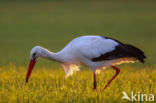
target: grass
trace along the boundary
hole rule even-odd
[[[0,102],[3,103],[37,103],[41,103],[45,102],[50,103],[58,103],[62,102],[67,103],[96,103],[94,102],[101,103],[117,103],[122,102],[126,103],[130,101],[125,100],[121,100],[122,96],[123,96],[122,92],[124,91],[130,95],[131,91],[132,91],[137,94],[138,94],[138,92],[145,94],[156,94],[156,87],[155,89],[156,81],[156,77],[155,75],[156,71],[149,68],[144,68],[140,70],[140,69],[128,67],[124,67],[121,69],[121,73],[119,75],[110,85],[104,92],[100,92],[109,79],[114,75],[115,71],[109,70],[103,72],[97,76],[98,87],[98,91],[96,92],[92,90],[93,86],[93,76],[91,71],[87,70],[81,71],[76,73],[72,76],[66,79],[65,78],[65,74],[62,69],[56,70],[49,68],[34,68],[37,70],[34,70],[27,85],[25,83],[26,68],[22,67],[17,67],[12,65],[12,66],[0,68]]]

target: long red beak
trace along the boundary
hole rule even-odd
[[[26,83],[27,83],[32,71],[34,66],[36,62],[36,60],[31,60],[29,64],[29,66],[26,78]]]

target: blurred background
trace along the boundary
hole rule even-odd
[[[0,66],[8,65],[13,64],[21,66],[27,66],[29,61],[30,49],[37,45],[42,46],[54,52],[56,52],[60,50],[68,43],[73,39],[79,36],[86,35],[101,35],[110,37],[115,38],[125,43],[129,43],[141,49],[146,53],[147,59],[146,66],[155,66],[156,48],[156,2],[147,0],[123,0],[117,1],[113,0],[109,1],[89,0],[85,1],[81,0],[80,1],[72,0],[43,0],[45,1],[37,0],[30,0],[26,1],[22,0],[1,0],[0,3]],[[36,64],[39,66],[49,66],[54,67],[59,65],[54,62],[42,59]],[[137,63],[136,65],[141,65]]]

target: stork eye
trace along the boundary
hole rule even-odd
[[[32,57],[35,58],[36,57],[36,53],[34,53]]]

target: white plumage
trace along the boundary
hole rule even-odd
[[[95,73],[97,69],[99,70],[105,68],[105,67],[119,64],[128,62],[132,62],[138,60],[134,56],[129,57],[131,56],[124,57],[122,54],[121,55],[119,49],[118,52],[117,52],[119,55],[117,58],[116,55],[113,56],[116,52],[113,53],[119,45],[121,45],[121,43],[113,39],[99,36],[82,36],[74,39],[69,43],[60,51],[56,53],[54,53],[42,47],[38,46],[36,46],[32,49],[30,54],[31,60],[35,60],[39,57],[41,57],[56,61],[60,63],[64,69],[66,76],[72,75],[74,72],[79,71],[79,67],[82,63],[83,64],[91,68],[94,73]],[[99,56],[100,60],[98,61],[94,61],[93,58],[97,58],[97,60]],[[95,84],[94,89],[96,89],[96,85]],[[104,58],[105,56],[106,58],[106,59]],[[31,73],[30,71],[29,75]],[[102,61],[101,59],[102,57]],[[94,82],[96,82],[95,80]],[[112,58],[114,59],[111,59]]]
[[[102,61],[96,62],[91,61],[92,58],[98,57],[102,54],[104,54],[106,53],[114,50],[116,45],[118,45],[118,43],[113,40],[109,39],[105,39],[99,36],[82,36],[73,40],[68,44],[60,51],[56,53],[53,53],[48,50],[44,48],[39,46],[35,46],[32,50],[30,56],[34,55],[33,54],[33,53],[37,53],[39,57],[41,57],[54,60],[57,61],[62,64],[62,68],[63,67],[66,74],[66,76],[72,75],[74,71],[79,71],[79,68],[80,64],[84,64],[88,66],[92,69],[93,73],[96,69],[99,69],[103,67],[103,66],[107,66],[111,65],[112,62],[118,63],[117,60]],[[121,62],[121,60],[118,61]]]

